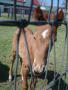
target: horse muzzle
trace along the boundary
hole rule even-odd
[[[34,74],[39,74],[43,73],[43,72],[45,68],[45,66],[43,65],[40,66],[36,65],[36,66],[33,64],[32,70]]]

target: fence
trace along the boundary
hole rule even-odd
[[[65,19],[67,19],[66,16],[65,16],[64,22],[57,22],[57,20],[55,21],[49,21],[51,20],[45,21],[30,21],[32,8],[33,8],[33,0],[31,0],[31,2],[30,11],[28,16],[28,20],[24,19],[20,20],[16,20],[16,5],[16,0],[14,0],[14,18],[15,20],[11,21],[0,21],[0,25],[3,26],[15,26],[19,27],[20,30],[17,38],[16,50],[17,48],[16,53],[16,65],[14,79],[14,90],[16,90],[16,81],[17,73],[18,59],[18,51],[19,39],[21,31],[23,31],[24,35],[25,43],[26,43],[27,53],[28,58],[29,62],[28,60],[30,66],[31,78],[33,83],[33,78],[32,65],[31,64],[29,52],[27,40],[25,35],[24,28],[30,24],[31,25],[38,25],[51,24],[53,29],[53,25],[56,24],[64,24],[66,27],[66,34],[65,45],[67,41],[67,56],[68,54],[68,21],[66,20]],[[54,70],[53,74],[54,76],[53,80],[49,83],[45,89],[46,90],[50,89],[51,88],[54,90],[54,87],[52,87],[58,84],[58,89],[56,90],[62,90],[60,89],[62,86],[61,82],[63,82],[62,79],[64,76],[65,80],[67,75],[68,69],[68,60],[67,60],[66,64],[65,68],[66,66],[65,72],[61,73],[61,75],[56,74],[56,57],[55,44],[54,40],[52,35],[51,34],[52,41],[53,39],[54,53]],[[49,61],[50,53],[51,43],[51,39],[50,41],[48,55],[48,57],[46,71],[44,75],[44,77],[45,77],[41,86],[39,89],[40,90],[42,90],[42,87],[46,86],[43,84],[47,81],[46,80],[48,73]],[[51,8],[49,12],[50,13],[51,13],[53,6],[53,0],[51,0]],[[67,90],[68,89],[68,85],[65,84],[63,88],[63,90]],[[66,14],[65,15],[67,15],[67,0],[66,1],[66,9],[65,7],[66,13],[65,11]],[[59,0],[58,0],[57,7],[57,11],[59,8]],[[68,58],[68,56],[66,57]],[[57,12],[58,14],[58,11]]]

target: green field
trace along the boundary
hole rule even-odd
[[[9,82],[6,86],[5,82],[6,84],[8,81],[8,73],[10,64],[10,60],[12,45],[12,41],[15,30],[16,32],[17,27],[12,27],[4,26],[0,26],[0,90],[10,90],[8,89],[13,90],[13,84],[12,86]],[[55,44],[56,46],[56,70],[58,74],[60,74],[65,71],[67,52],[66,44],[68,43],[65,44],[65,39],[66,29],[64,25],[62,25],[58,28],[57,35],[57,40]],[[52,49],[50,56],[50,62],[49,60],[50,65],[49,66],[49,70],[52,71],[54,70],[54,51],[53,50],[55,49]],[[36,27],[31,25],[29,26],[28,27],[34,31],[35,28]],[[6,18],[4,17],[0,17],[0,20],[4,20]],[[18,86],[17,90],[20,90],[20,85],[18,82]],[[18,73],[19,75],[20,73],[20,66],[19,64]],[[64,44],[65,46],[65,52],[64,52],[63,48],[64,50]],[[66,83],[67,81],[68,79],[66,79]],[[20,78],[19,76],[18,81]],[[14,71],[14,68],[13,69]],[[39,88],[39,85],[38,86]]]

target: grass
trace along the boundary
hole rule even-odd
[[[6,85],[3,83],[8,81],[8,73],[10,64],[10,60],[12,45],[12,41],[15,30],[16,32],[17,27],[10,27],[4,26],[0,26],[0,74],[1,72],[0,77],[0,90],[10,90],[8,89],[13,90],[13,85],[9,84],[10,85]],[[65,45],[65,53],[63,50],[65,42],[65,36],[66,30],[65,32],[65,27],[63,24],[62,26],[58,28],[57,37],[57,42],[55,43],[56,47],[56,64],[57,70],[56,68],[57,73],[62,74],[60,73],[64,72],[66,63],[66,59],[67,55],[66,57],[67,53],[66,55],[67,49]],[[53,71],[54,69],[54,51],[53,53],[54,49],[52,49],[50,56],[50,60],[49,64],[50,62],[49,69],[49,70]],[[35,27],[36,26],[29,25],[28,27],[34,31]],[[20,90],[20,85],[22,85],[18,83],[17,88],[17,90]],[[6,19],[6,17],[0,17],[0,20],[2,20]],[[18,68],[18,73],[20,73],[20,69],[19,69]],[[68,81],[68,79],[65,80]],[[63,58],[64,55],[64,60]],[[19,77],[18,79],[20,79]],[[63,53],[65,54],[62,54]],[[20,65],[19,67],[20,68]],[[14,68],[13,69],[14,71]],[[42,81],[43,83],[43,80]],[[39,85],[38,86],[39,88]]]

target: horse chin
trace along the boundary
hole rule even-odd
[[[44,71],[40,73],[38,72],[34,72],[34,74],[33,72],[34,76],[38,76],[38,77],[42,76],[45,72]]]

